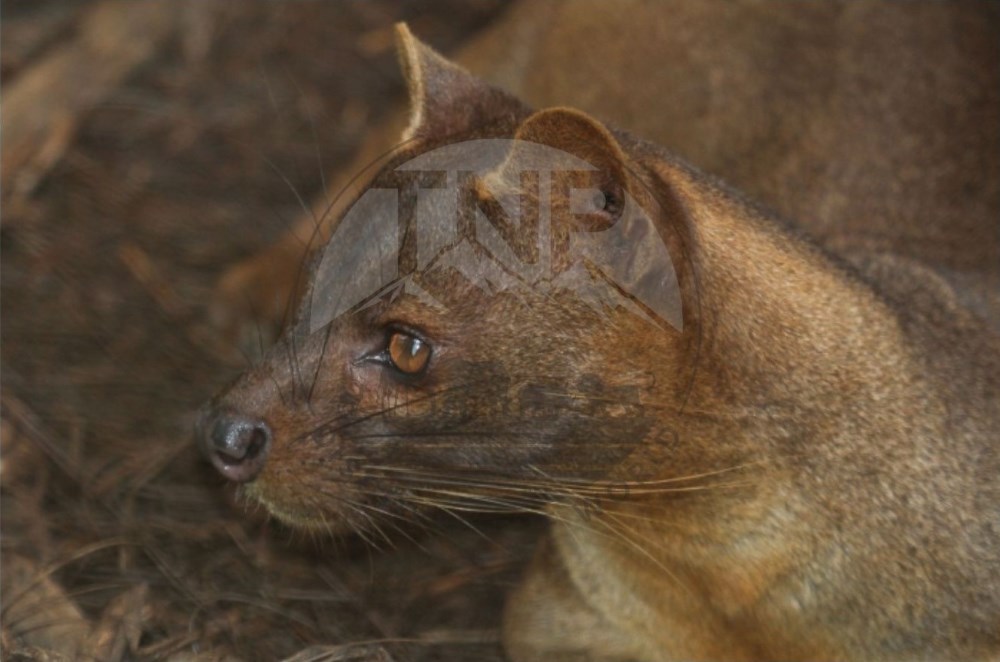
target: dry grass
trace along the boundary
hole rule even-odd
[[[385,1],[250,3],[170,0],[141,53],[111,41],[112,27],[98,24],[104,60],[80,58],[80,42],[116,1],[11,0],[3,4],[4,149],[2,251],[2,447],[3,658],[13,660],[276,660],[364,660],[499,659],[496,628],[501,596],[529,552],[538,524],[519,520],[482,521],[487,540],[459,524],[442,522],[443,532],[372,549],[354,540],[316,541],[277,527],[258,514],[244,513],[192,446],[193,412],[241,368],[242,358],[209,324],[205,304],[213,282],[226,267],[277,237],[301,212],[297,195],[308,200],[322,189],[322,174],[348,158],[369,124],[386,111],[402,90],[388,33],[393,20],[409,19],[422,36],[447,51],[497,11],[497,1],[432,0],[400,6]],[[43,81],[33,97],[17,90],[33,79]],[[19,94],[30,96],[27,112],[9,100]],[[108,61],[131,57],[107,76]],[[62,56],[74,66],[43,68]],[[37,114],[35,124],[15,114]]]

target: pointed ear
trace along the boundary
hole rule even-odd
[[[467,132],[482,126],[495,124],[505,119],[513,121],[529,112],[526,106],[515,97],[486,83],[455,63],[447,59],[416,38],[404,23],[398,23],[395,28],[398,54],[410,97],[410,121],[402,139],[438,139]]]

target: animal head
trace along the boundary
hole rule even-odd
[[[400,515],[427,506],[488,510],[538,510],[548,502],[594,494],[594,486],[658,478],[678,439],[665,412],[679,407],[690,383],[696,351],[696,286],[684,252],[683,205],[629,153],[634,141],[581,112],[564,107],[535,111],[440,56],[401,27],[397,37],[412,104],[411,121],[399,149],[376,166],[378,172],[337,222],[330,241],[314,260],[311,280],[296,321],[266,357],[209,405],[199,426],[200,444],[215,466],[283,521],[309,528],[363,528],[380,514]],[[618,487],[601,496],[623,496]]]

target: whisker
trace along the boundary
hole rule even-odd
[[[571,527],[578,528],[616,540],[623,540],[633,548],[653,563],[675,582],[680,583],[676,575],[668,568],[647,549],[612,525],[598,517],[590,518],[585,522],[577,518],[568,518],[550,509],[533,508],[515,504],[515,509],[520,512],[525,512],[543,515],[550,519],[564,523]],[[468,495],[458,494],[448,491],[442,492],[447,497],[459,496],[476,500],[484,500],[480,495]],[[641,538],[648,543],[653,542],[639,535],[631,528],[619,523],[620,527]],[[590,525],[589,521],[596,522],[606,528],[608,532],[603,532]],[[494,499],[484,499],[487,503],[497,503],[508,506],[513,505],[502,501],[498,502]],[[434,493],[441,492],[437,490],[428,490]],[[485,512],[493,512],[489,510]]]
[[[544,510],[534,509],[524,509],[528,512],[540,514],[551,520],[561,522],[569,526],[571,535],[574,529],[580,529],[615,540],[623,540],[654,564],[676,583],[683,585],[677,576],[647,549],[615,527],[599,517],[592,517],[582,521],[578,518],[571,518],[563,516],[553,509],[549,508]],[[593,520],[607,529],[606,533],[598,530],[589,524]],[[634,530],[619,522],[620,527],[637,535]],[[604,509],[595,511],[604,515],[608,514]],[[638,536],[648,543],[653,542],[642,536]]]
[[[263,357],[265,353],[263,335],[260,327],[259,318],[256,309],[252,300],[247,293],[243,294],[251,313],[251,317],[254,321],[257,333],[258,349],[260,356]],[[281,402],[283,407],[288,407],[288,403],[279,383],[272,373],[268,372],[269,377]],[[245,352],[240,343],[236,345],[247,360],[248,366],[253,367],[256,365]]]
[[[315,149],[315,154],[320,182],[320,189],[327,204],[330,202],[326,179],[324,163],[314,115],[312,108],[307,104],[305,109],[307,118],[309,123]],[[291,79],[301,97],[306,97],[297,79],[293,77]],[[313,217],[315,220],[315,213]],[[319,222],[317,218],[316,222]]]
[[[435,504],[435,507],[448,515],[478,535],[484,540],[495,545],[495,541],[487,535],[479,528],[473,525],[470,521],[453,510],[453,508],[439,504]]]
[[[395,542],[388,536],[378,523],[375,518],[364,509],[360,507],[360,504],[352,501],[345,501],[348,508],[352,511],[366,518],[370,525],[388,544],[392,549],[396,548]]]
[[[394,521],[387,521],[386,525],[391,527],[415,546],[425,553],[430,553],[427,548],[412,536],[401,526]],[[357,507],[371,510],[376,513],[394,520],[398,520],[409,523],[409,521],[398,514],[363,502],[357,502]]]
[[[374,465],[369,468],[379,471],[400,471],[402,475],[390,477],[394,480],[401,480],[420,486],[429,482],[439,485],[449,485],[459,487],[465,487],[495,489],[502,491],[519,492],[529,494],[537,494],[540,487],[551,487],[541,483],[520,483],[505,479],[489,480],[472,480],[454,477],[447,475],[441,476],[434,474],[391,467],[385,467]],[[376,478],[387,478],[380,474],[375,473],[371,474],[361,474],[365,477]],[[407,475],[410,473],[420,474],[417,476]],[[497,482],[501,480],[505,482]]]
[[[323,363],[328,346],[332,330],[332,324],[327,324],[319,358],[316,362],[316,366],[307,396],[306,402],[311,405],[314,391]]]
[[[542,515],[552,520],[566,524],[571,532],[576,528],[615,540],[622,541],[652,563],[674,582],[683,585],[675,574],[643,544],[652,545],[652,541],[621,521],[615,513],[600,509],[593,511],[601,515],[590,518],[567,517],[558,509],[549,508],[546,499],[520,495],[501,498],[479,494],[471,494],[420,485],[415,491],[386,496],[399,503],[405,500],[421,505],[434,508],[451,515],[481,534],[460,512],[485,513],[504,513],[521,512]],[[610,517],[615,523],[608,522],[603,517]],[[603,531],[595,527],[594,523],[603,527]],[[583,503],[594,503],[584,498]]]
[[[353,509],[363,515],[372,526],[377,529],[378,526],[375,520],[367,513],[359,511],[363,510],[370,511],[383,516],[394,519],[398,519],[406,522],[408,521],[400,515],[376,506],[372,504],[351,500],[326,490],[321,490],[320,494],[336,500],[349,509]],[[387,525],[391,526],[397,531],[417,546],[423,548],[416,540],[394,522],[387,522]],[[362,491],[362,494],[368,496],[384,496],[384,495]],[[379,531],[383,538],[388,538],[383,531]],[[392,542],[389,543],[394,546]]]
[[[378,410],[350,420],[342,425],[326,430],[331,421],[326,421],[295,437],[295,441],[315,434],[324,431],[328,434],[335,434],[349,428],[408,406],[474,386],[476,383],[464,383],[436,391],[395,404],[389,407]]]
[[[304,214],[312,218],[314,223],[318,225],[319,221],[313,211],[307,204],[295,185],[287,176],[281,168],[270,158],[262,154],[263,161],[285,184],[293,195]]]
[[[621,529],[617,529],[612,525],[598,516],[595,521],[608,527],[611,532],[621,534],[615,539],[627,541],[630,546],[650,561],[677,585],[682,587],[693,594],[692,589],[679,579],[679,577],[673,572],[659,559],[654,556],[648,549],[631,538],[627,535],[622,535]],[[625,525],[611,513],[605,511],[601,514],[610,516],[617,521],[618,526],[638,537],[649,545],[654,543],[644,536],[638,535],[634,529]]]
[[[439,484],[496,489],[508,491],[535,492],[540,489],[545,489],[561,495],[572,494],[589,494],[599,496],[633,496],[692,492],[719,488],[740,487],[752,484],[748,482],[719,483],[704,485],[669,486],[674,482],[724,474],[735,469],[722,470],[680,478],[657,481],[602,481],[596,484],[584,482],[578,479],[569,480],[558,477],[544,476],[544,480],[538,481],[506,476],[477,475],[475,479],[457,477],[453,474],[431,472],[417,469],[379,465],[369,465],[368,469],[396,474],[393,479],[416,483],[433,481]],[[371,478],[384,477],[377,474],[368,474]],[[668,485],[665,487],[654,487],[658,485]]]
[[[656,485],[690,481],[737,471],[745,468],[767,464],[767,459],[735,465],[721,469],[675,477],[651,480],[628,480],[627,485]],[[590,485],[615,484],[621,484],[620,481],[591,480],[569,477],[556,479],[565,482],[585,482]],[[548,479],[555,479],[544,473],[538,467],[531,465],[532,469],[539,472]]]

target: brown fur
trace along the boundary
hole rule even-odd
[[[684,331],[654,327],[619,309],[599,315],[567,297],[485,295],[452,272],[417,273],[421,286],[449,304],[445,315],[404,296],[339,320],[324,334],[295,330],[216,403],[266,420],[275,436],[267,466],[247,491],[288,522],[315,528],[373,528],[426,506],[545,510],[553,529],[507,608],[503,637],[514,660],[819,659],[1000,659],[1000,341],[997,335],[1000,190],[997,11],[986,5],[931,3],[694,3],[597,6],[524,3],[466,53],[466,62],[484,61],[516,42],[497,79],[537,102],[571,102],[662,143],[796,220],[793,227],[657,146],[567,108],[533,112],[401,32],[402,52],[416,106],[404,158],[439,144],[483,136],[518,136],[573,152],[600,167],[601,176],[655,210],[657,231],[671,252],[682,296]],[[356,358],[380,342],[387,321],[401,322],[431,338],[436,350],[425,379],[404,384]],[[630,73],[655,57],[649,80],[636,85]]]

